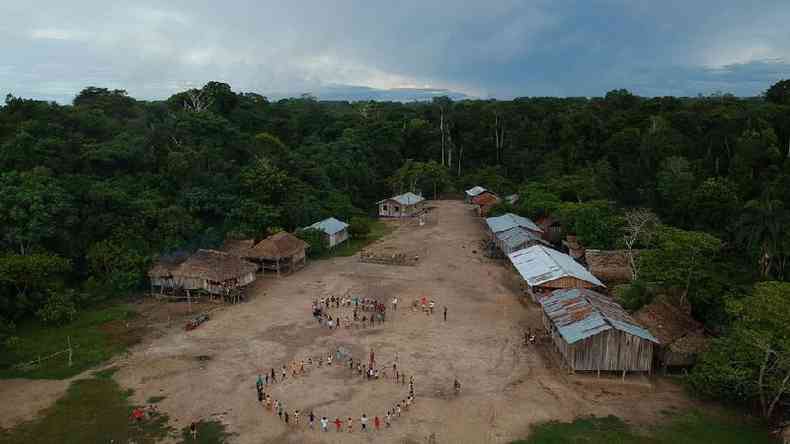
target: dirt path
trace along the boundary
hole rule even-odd
[[[159,406],[174,418],[176,428],[200,418],[222,419],[241,443],[282,442],[293,443],[374,441],[371,436],[312,432],[303,427],[289,429],[257,404],[254,385],[256,375],[293,359],[324,354],[341,346],[352,351],[356,357],[364,357],[374,348],[378,362],[391,363],[397,354],[399,367],[416,378],[417,404],[388,430],[376,434],[375,443],[423,442],[433,433],[439,443],[468,443],[504,442],[525,436],[532,423],[553,419],[570,420],[580,414],[614,414],[636,422],[653,422],[663,409],[688,407],[691,403],[674,385],[660,381],[657,386],[637,379],[626,384],[567,377],[553,365],[548,349],[524,348],[519,341],[525,327],[540,327],[539,308],[520,304],[509,273],[500,263],[483,258],[479,244],[484,235],[482,222],[460,201],[437,201],[434,222],[423,227],[402,227],[382,241],[409,251],[427,251],[416,267],[363,264],[354,257],[315,262],[289,278],[257,280],[249,302],[218,311],[207,324],[190,333],[176,330],[141,344],[125,359],[116,377],[122,386],[132,388],[139,403],[152,396],[166,396]],[[362,413],[380,416],[397,401],[405,398],[409,388],[386,381],[364,382],[350,376],[347,368],[323,368],[311,372],[308,376],[276,386],[273,396],[286,401],[288,409],[314,410],[318,416],[353,416],[357,427]],[[386,325],[374,329],[330,331],[319,327],[310,314],[311,300],[324,296],[344,294],[348,291],[387,300],[396,295],[402,303],[396,313],[389,312]],[[407,311],[406,303],[424,295],[437,301],[437,315],[428,316]],[[458,399],[449,395],[454,377],[463,383],[463,394]],[[446,304],[449,322],[442,321],[441,310]]]

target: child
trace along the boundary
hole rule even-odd
[[[321,421],[320,419],[321,428],[323,432],[327,432],[328,430],[328,421],[326,417],[322,417]]]
[[[374,419],[374,427],[377,432],[380,430],[380,420],[378,416],[375,416]]]
[[[366,433],[367,429],[368,417],[363,413],[362,417],[361,418],[361,431]]]
[[[336,426],[336,431],[339,432],[341,431],[342,423],[343,422],[336,417],[334,423]]]
[[[347,430],[349,433],[353,432],[353,428],[352,424],[353,422],[351,417],[348,417],[347,420]]]

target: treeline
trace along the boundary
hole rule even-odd
[[[785,82],[772,87],[766,100],[743,100],[728,96],[644,99],[620,89],[594,99],[523,98],[510,101],[436,99],[430,103],[320,102],[309,96],[272,102],[257,94],[233,92],[229,85],[212,82],[202,88],[181,92],[163,101],[138,101],[119,90],[85,88],[69,106],[8,96],[0,114],[0,315],[7,321],[54,312],[46,304],[76,306],[138,289],[155,255],[219,245],[226,236],[263,237],[269,229],[292,229],[331,215],[343,218],[369,214],[376,200],[398,191],[419,190],[428,196],[480,184],[503,194],[520,191],[527,194],[521,204],[534,204],[536,196],[590,206],[576,218],[596,220],[610,208],[652,207],[666,225],[709,233],[723,241],[723,263],[732,269],[717,269],[730,282],[734,274],[748,284],[756,279],[785,279],[790,242],[783,228],[790,197],[790,115]],[[618,243],[605,223],[585,239],[593,246],[606,247]]]

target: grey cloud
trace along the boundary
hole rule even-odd
[[[328,98],[430,98],[437,91],[469,96],[509,98],[530,95],[601,95],[611,88],[628,88],[643,95],[694,94],[722,90],[744,95],[758,94],[776,80],[790,75],[790,30],[784,25],[790,17],[790,3],[768,0],[759,9],[749,2],[700,0],[695,2],[602,0],[597,2],[499,0],[378,2],[373,0],[309,1],[242,0],[219,2],[205,0],[120,3],[92,0],[69,2],[43,0],[0,5],[0,14],[8,19],[0,28],[0,92],[67,102],[83,87],[93,85],[127,89],[136,98],[162,98],[187,87],[198,86],[210,80],[228,81],[236,90],[254,91],[274,97],[309,92]]]

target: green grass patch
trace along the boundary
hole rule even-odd
[[[20,425],[10,430],[0,430],[0,444],[41,444],[62,443],[67,444],[108,443],[112,440],[117,443],[135,442],[139,444],[156,443],[175,432],[168,424],[168,418],[165,414],[151,413],[149,418],[139,422],[130,418],[134,407],[130,403],[131,390],[124,391],[111,377],[97,377],[73,382],[64,396],[42,414],[40,418]]]
[[[213,421],[200,421],[196,423],[197,439],[193,440],[190,433],[190,426],[184,427],[181,432],[181,440],[179,444],[222,444],[228,442],[229,439],[235,435],[226,431],[226,426],[220,422],[211,420]]]
[[[39,379],[64,379],[78,374],[105,361],[114,355],[123,351],[138,341],[140,332],[129,331],[126,327],[126,321],[134,316],[135,312],[127,305],[113,305],[113,306],[82,311],[74,321],[64,326],[49,326],[35,320],[30,320],[19,325],[15,334],[18,338],[11,346],[0,349],[0,378],[12,378],[19,377]],[[68,355],[64,353],[51,359],[42,361],[41,365],[27,370],[14,368],[16,364],[27,362],[67,349],[67,338],[70,338],[73,349],[72,366],[68,367]]]
[[[549,422],[534,427],[528,439],[513,442],[513,444],[607,444],[611,443],[624,444],[691,444],[706,443],[729,444],[778,444],[769,434],[765,425],[755,423],[733,416],[716,416],[694,411],[675,415],[670,414],[666,423],[644,430],[637,430],[615,416],[580,418],[571,423]]]
[[[387,235],[394,231],[394,227],[378,220],[371,221],[371,232],[364,238],[351,238],[332,249],[328,249],[325,253],[313,259],[325,259],[335,257],[345,257],[352,256],[367,246]]]

